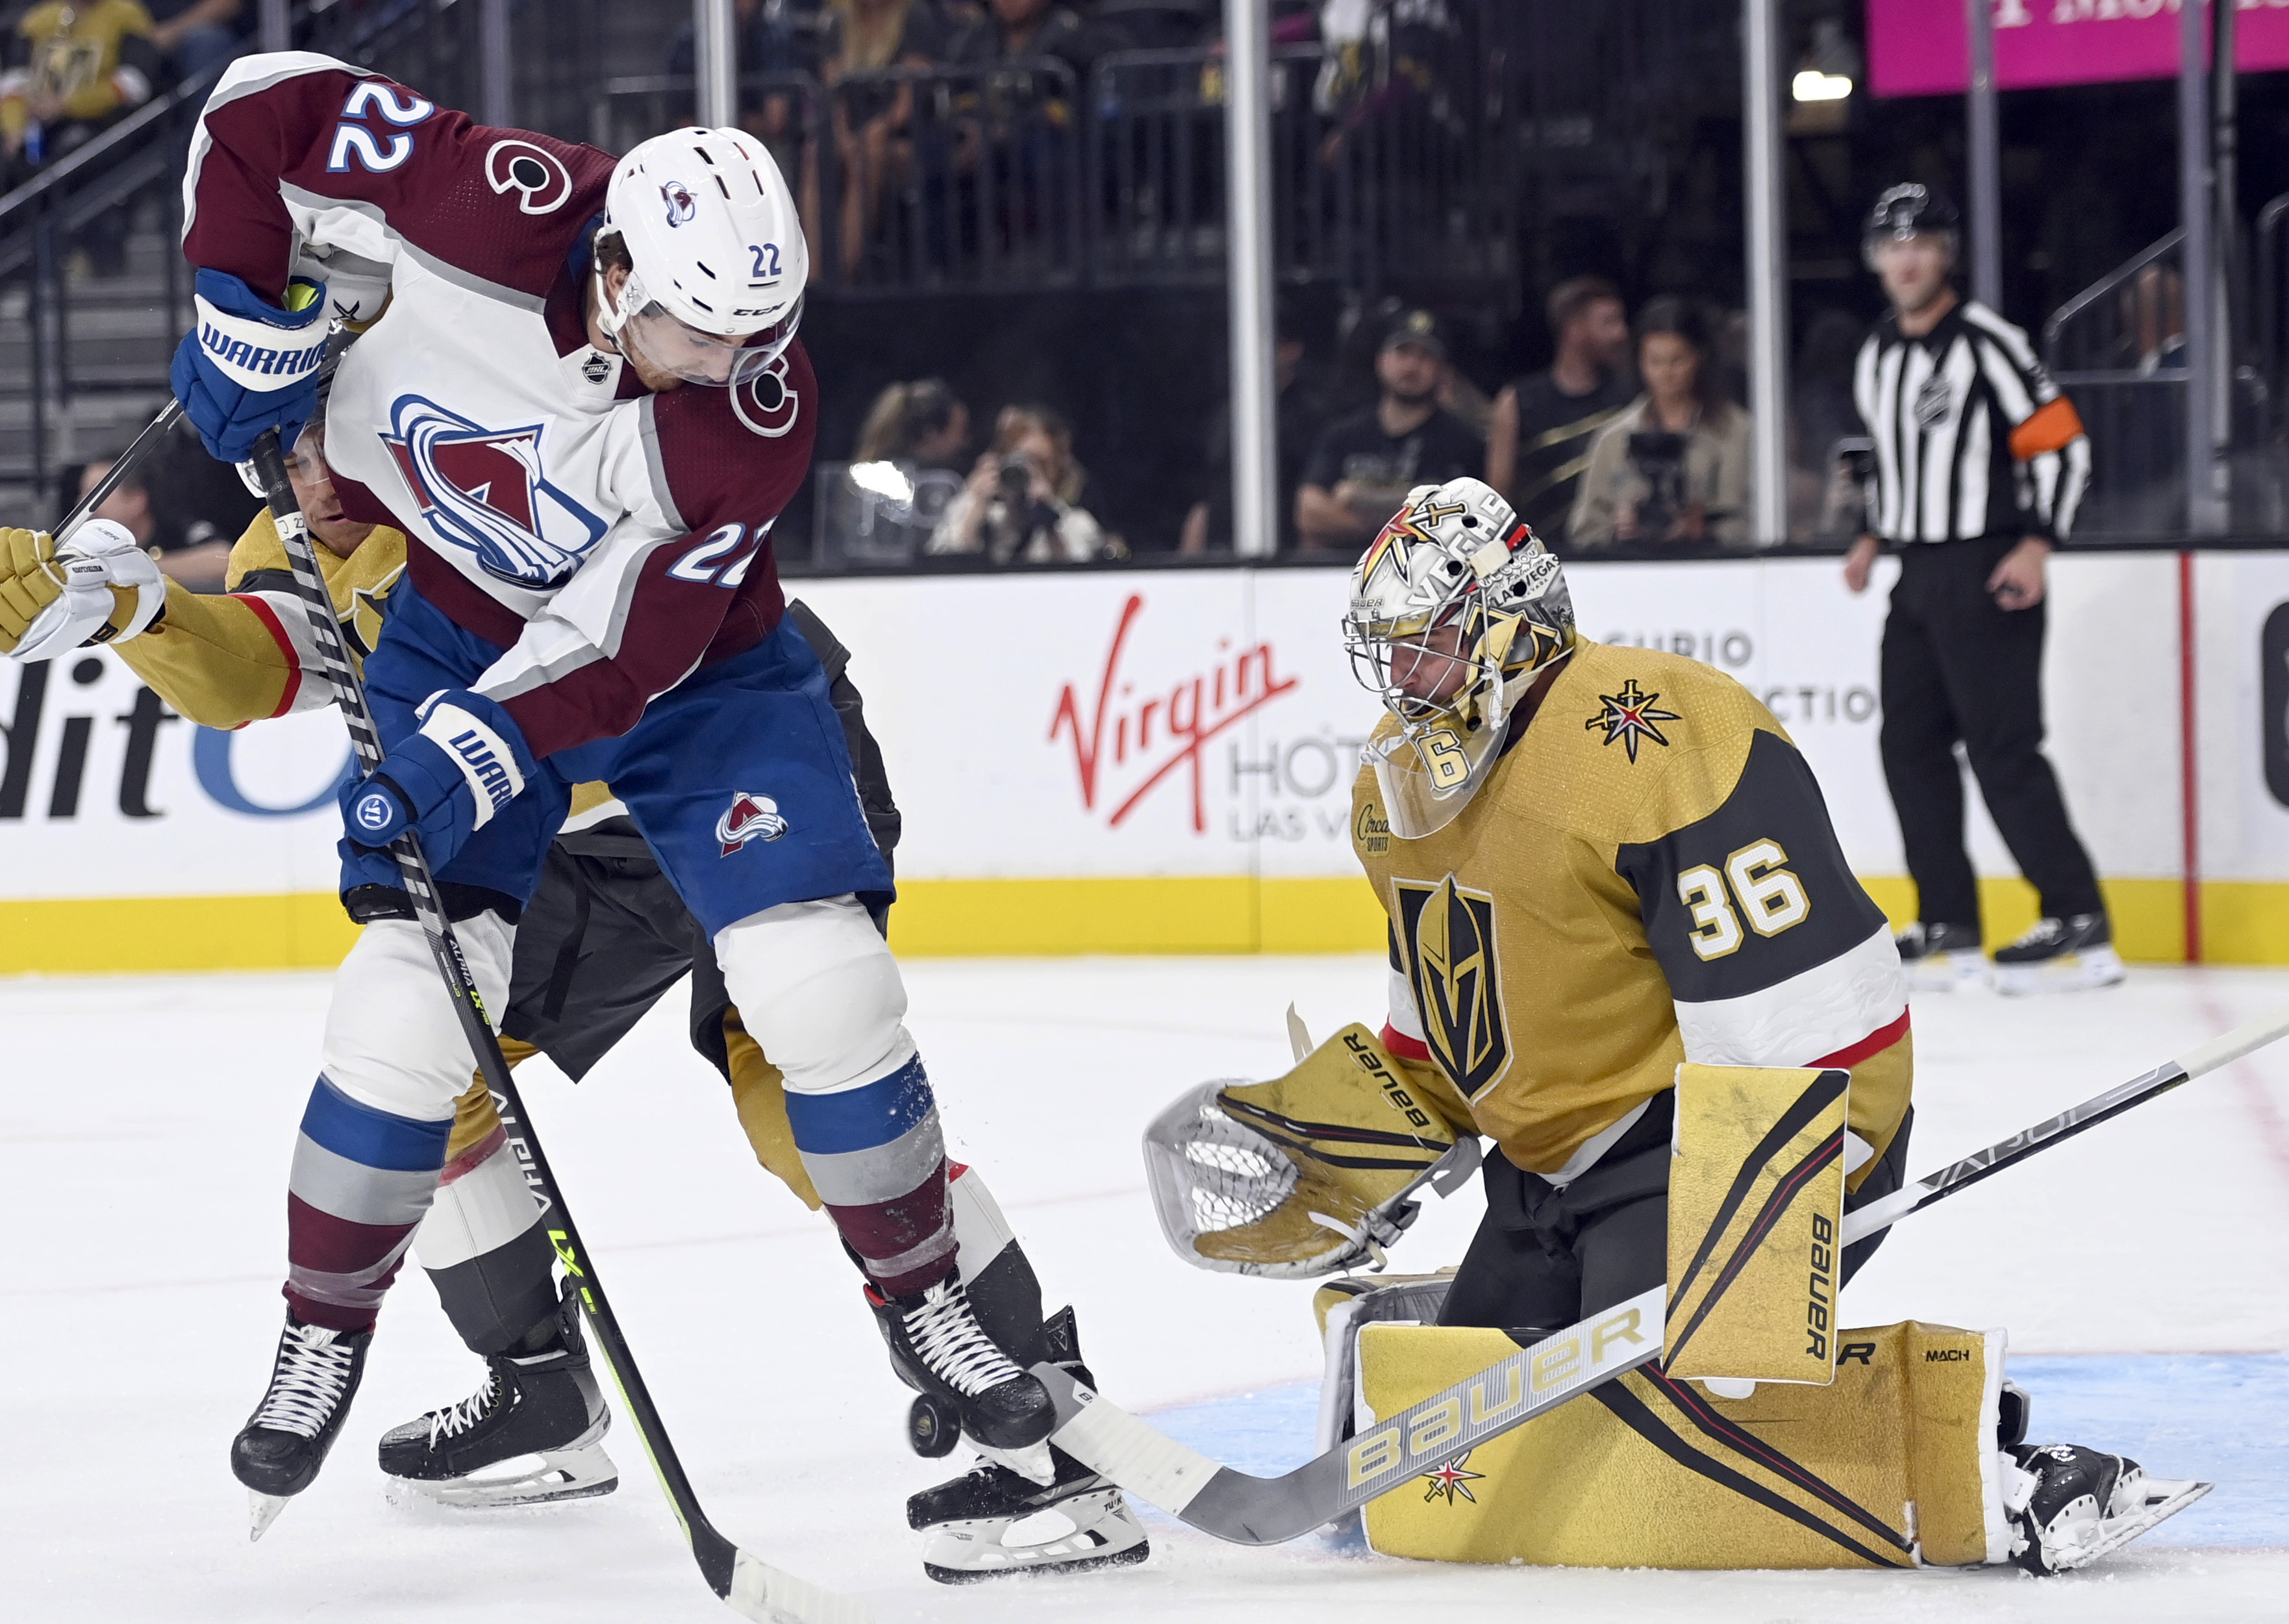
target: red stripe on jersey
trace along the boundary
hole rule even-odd
[[[1858,1041],[1831,1054],[1808,1063],[1806,1069],[1835,1068],[1846,1070],[1887,1048],[1905,1036],[1910,1029],[1910,1013],[1904,1009],[1897,1018]]]
[[[459,1155],[446,1163],[439,1175],[439,1186],[449,1184],[474,1171],[506,1144],[505,1126],[496,1126],[490,1133]]]
[[[1380,1040],[1386,1052],[1397,1059],[1426,1063],[1432,1060],[1432,1055],[1425,1043],[1399,1031],[1387,1023],[1380,1035]]]
[[[273,719],[285,714],[291,710],[302,681],[302,671],[299,652],[284,630],[274,609],[259,596],[246,593],[239,599],[249,607],[284,654],[287,661],[285,681],[280,701],[270,715]]]

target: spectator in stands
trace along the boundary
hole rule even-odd
[[[1650,300],[1639,317],[1638,362],[1646,393],[1596,434],[1568,525],[1571,545],[1578,550],[1623,545],[1748,545],[1751,418],[1719,392],[1706,320],[1691,302],[1672,295]]]
[[[1089,20],[1121,35],[1121,46],[1125,49],[1190,49],[1208,43],[1220,32],[1223,7],[1220,0],[1094,0],[1080,8]]]
[[[234,58],[238,53],[255,20],[255,7],[242,0],[144,0],[152,22],[152,39],[178,80],[188,80]]]
[[[1069,6],[1052,4],[1052,0],[992,0],[986,15],[954,31],[947,48],[947,61],[959,66],[985,66],[1047,57],[1061,60],[1073,69],[1076,81],[1084,80],[1096,58],[1121,43],[1106,30],[1089,24]]]
[[[897,67],[926,67],[944,55],[950,32],[929,0],[830,0],[822,76],[830,92],[830,117],[841,182],[839,231],[840,267],[847,276],[860,267],[879,220],[886,189],[912,172],[913,153],[910,136],[914,92],[912,83],[848,82],[853,74],[869,74]]]
[[[904,563],[931,537],[965,482],[959,466],[969,448],[970,426],[969,410],[941,378],[891,384],[878,395],[865,421],[849,465],[827,489],[826,532],[831,550],[846,561]]]
[[[1065,561],[1078,562],[1127,553],[1118,537],[1108,535],[1079,500],[1088,476],[1073,456],[1071,428],[1061,414],[1043,406],[1012,406],[1001,413],[993,446],[980,457],[969,479],[948,507],[929,545],[932,553],[983,553],[996,563]]]
[[[1307,462],[1328,415],[1317,394],[1302,372],[1306,348],[1298,326],[1285,310],[1279,313],[1275,348],[1278,549],[1287,553],[1296,548],[1295,498]],[[1176,551],[1189,554],[1232,548],[1232,417],[1228,400],[1214,415],[1206,437],[1201,492],[1183,522]]]
[[[1544,307],[1557,351],[1548,370],[1518,378],[1497,394],[1487,438],[1487,479],[1548,545],[1563,545],[1580,476],[1587,466],[1591,439],[1634,400],[1638,388],[1629,363],[1631,335],[1619,288],[1603,276],[1581,276],[1562,283],[1550,293]]]
[[[1376,406],[1336,421],[1320,437],[1301,479],[1295,510],[1299,551],[1358,550],[1372,538],[1413,486],[1479,474],[1484,466],[1485,444],[1468,426],[1437,403],[1448,368],[1448,349],[1437,320],[1426,310],[1403,312],[1386,330],[1375,362],[1380,395]]]
[[[820,0],[733,0],[737,66],[740,76],[805,74],[817,76],[820,65],[819,36],[827,25]],[[809,149],[797,99],[792,89],[766,86],[759,91],[742,90],[739,96],[740,125],[764,142],[786,177],[804,175],[814,158]],[[662,68],[671,76],[696,74],[696,34],[689,15],[670,36]],[[809,179],[811,201],[815,205],[815,177]],[[806,209],[806,219],[816,219],[816,208]]]
[[[221,592],[232,539],[209,529],[200,539],[192,540],[178,520],[156,511],[142,469],[132,472],[95,510],[94,516],[121,523],[150,553],[164,572],[195,593]],[[111,469],[116,457],[108,456],[90,461],[81,469],[76,493],[83,499]]]
[[[0,155],[4,155],[7,182],[12,185],[83,145],[112,122],[151,98],[162,66],[147,12],[134,0],[96,0],[93,4],[77,5],[50,0],[26,12],[4,45],[4,71],[0,71]],[[124,271],[127,210],[108,208],[84,226],[77,242],[98,275],[115,275]]]

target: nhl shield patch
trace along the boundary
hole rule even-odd
[[[767,796],[744,792],[735,794],[730,805],[719,819],[715,831],[722,856],[731,856],[751,842],[776,840],[786,832],[790,825],[779,812],[776,801]]]
[[[1428,1048],[1466,1099],[1474,1099],[1505,1071],[1511,1052],[1502,1001],[1495,937],[1495,901],[1490,894],[1458,887],[1452,873],[1437,884],[1393,880],[1400,933]]]

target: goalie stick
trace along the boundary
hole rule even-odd
[[[1224,1466],[1119,1409],[1051,1364],[1032,1367],[1056,1399],[1060,1425],[1050,1440],[1067,1453],[1168,1514],[1227,1541],[1264,1546],[1298,1537],[1595,1387],[1658,1358],[1663,1352],[1665,1284],[1536,1341],[1277,1478],[1261,1478]],[[1843,1244],[1865,1240],[1914,1212],[2078,1134],[2289,1035],[2289,1011],[2281,1009],[1845,1214]]]
[[[389,848],[485,1083],[494,1095],[559,1259],[574,1281],[595,1339],[707,1584],[734,1611],[759,1624],[865,1624],[869,1615],[859,1604],[765,1563],[717,1532],[704,1513],[638,1369],[523,1107],[416,834],[409,828]],[[359,678],[347,663],[335,613],[273,430],[259,437],[251,454],[334,699],[344,717],[361,770],[371,772],[384,754]]]

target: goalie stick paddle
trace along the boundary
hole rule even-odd
[[[707,1584],[737,1612],[761,1624],[865,1624],[870,1614],[855,1602],[765,1563],[717,1532],[703,1511],[642,1377],[524,1109],[417,837],[410,828],[389,846],[456,1012],[544,1216],[546,1230],[577,1290],[596,1341]],[[334,609],[290,483],[275,430],[258,440],[252,456],[335,703],[343,714],[361,770],[371,772],[384,754],[360,679],[348,665]]]
[[[1665,1284],[1522,1349],[1278,1478],[1262,1478],[1231,1469],[1172,1439],[1101,1397],[1052,1364],[1032,1367],[1056,1399],[1060,1425],[1050,1439],[1057,1447],[1169,1515],[1227,1541],[1264,1546],[1296,1538],[1593,1388],[1662,1356]],[[1846,1214],[1842,1241],[1854,1244],[2036,1153],[2288,1036],[2289,1008],[2236,1030]]]

